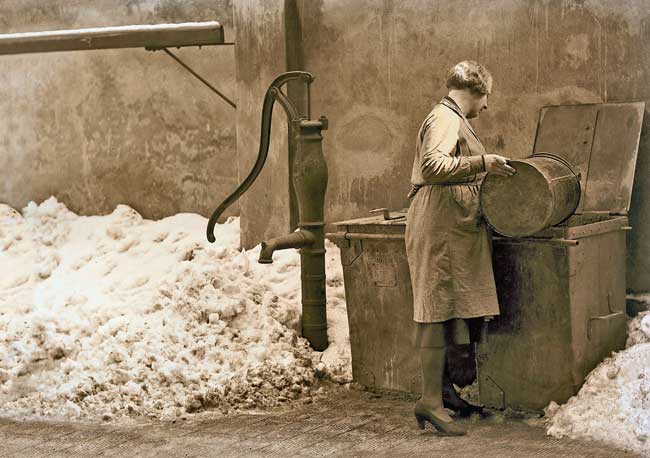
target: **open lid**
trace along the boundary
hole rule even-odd
[[[551,106],[543,107],[540,112],[533,152],[548,152],[562,157],[572,164],[574,171],[581,174],[581,197],[576,213],[608,212],[614,214],[627,214],[630,206],[631,195],[644,110],[644,101],[630,103],[613,103]]]

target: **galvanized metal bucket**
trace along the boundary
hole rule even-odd
[[[480,196],[482,211],[488,223],[496,232],[509,237],[526,237],[563,222],[573,214],[579,205],[581,193],[580,177],[565,159],[550,153],[537,153],[527,158],[508,162],[517,171],[511,178],[489,174],[485,179],[482,186]]]

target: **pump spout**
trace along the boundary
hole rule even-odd
[[[259,263],[268,264],[273,262],[272,256],[275,251],[285,249],[292,248],[296,249],[305,247],[313,244],[315,240],[315,236],[312,232],[305,230],[301,230],[282,236],[273,238],[267,241],[261,242],[261,249],[258,261]]]

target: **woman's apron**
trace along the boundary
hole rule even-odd
[[[499,310],[492,266],[491,245],[486,224],[480,212],[479,189],[485,173],[462,179],[457,182],[423,186],[416,190],[408,211],[405,239],[414,299],[414,321],[419,322],[439,322],[457,318],[472,318],[499,315]],[[487,154],[473,129],[456,104],[444,98],[441,103],[454,111],[461,119],[458,135],[459,139],[454,154],[467,156]]]

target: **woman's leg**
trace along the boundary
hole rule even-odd
[[[418,323],[418,335],[416,340],[418,344],[421,364],[423,387],[421,399],[416,403],[416,408],[425,408],[431,410],[437,417],[446,422],[452,422],[451,418],[445,410],[443,406],[442,396],[443,376],[445,367],[446,355],[445,330],[444,323]]]
[[[417,323],[416,345],[419,350],[421,363],[423,384],[423,396],[416,404],[414,413],[420,429],[424,429],[426,420],[444,435],[457,436],[467,434],[464,429],[456,424],[444,409],[442,397],[442,387],[445,364],[446,346],[445,327],[444,323]]]
[[[474,352],[472,351],[471,332],[468,324],[468,320],[462,319],[454,319],[449,322],[447,330],[450,334],[447,339],[449,343],[446,354],[446,361],[442,389],[444,406],[456,411],[466,406],[466,404],[457,394],[452,383],[454,383],[462,387],[472,384],[476,376]]]

